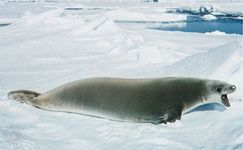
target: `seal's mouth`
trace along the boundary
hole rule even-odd
[[[221,100],[223,104],[227,107],[230,107],[230,104],[228,99],[227,94],[223,94],[222,96],[221,94]]]

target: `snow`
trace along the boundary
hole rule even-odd
[[[210,15],[205,15],[202,17],[206,20],[211,20],[209,21],[213,20],[216,20],[218,18],[214,16],[209,14]]]
[[[105,14],[108,18],[115,20],[124,21],[152,21],[156,22],[161,21],[168,21],[166,22],[173,21],[181,21],[186,20],[186,15],[181,15],[169,14],[158,12],[155,11],[149,14],[146,12],[134,12],[127,10],[112,10],[114,11],[110,11]],[[138,10],[134,10],[132,11],[136,11]]]
[[[0,4],[0,23],[11,22],[9,26],[0,27],[0,137],[0,149],[95,149],[130,149],[134,150],[149,149],[243,149],[243,114],[242,110],[243,104],[243,84],[242,80],[243,70],[243,44],[242,35],[227,34],[217,31],[210,33],[190,33],[173,31],[163,31],[140,28],[132,28],[120,25],[116,20],[131,21],[183,21],[186,15],[164,14],[164,8],[178,5],[183,6],[184,2],[171,1],[167,3],[163,2],[158,4],[138,3],[134,5],[119,2],[115,3],[87,2],[82,4],[78,3],[8,3]],[[171,76],[188,76],[223,80],[236,85],[238,89],[235,93],[228,95],[232,106],[226,109],[222,106],[214,104],[208,105],[182,116],[182,120],[172,123],[157,125],[122,122],[117,122],[89,117],[80,115],[46,111],[13,101],[8,100],[6,96],[7,92],[17,89],[28,89],[40,92],[45,92],[61,84],[76,80],[94,76],[104,76],[140,78]],[[229,5],[239,9],[236,1],[223,3],[219,1],[209,1],[212,5],[228,11],[225,6]],[[66,6],[72,6],[87,8],[84,10],[80,10],[76,13],[65,10]],[[197,7],[203,2],[193,1],[189,7]],[[89,8],[95,8],[99,6],[110,10],[95,11]],[[105,4],[110,5],[105,8]],[[163,9],[159,9],[163,5]]]
[[[2,1],[0,1],[0,7],[4,7],[5,5],[6,4]]]
[[[204,34],[213,35],[225,35],[227,33],[223,32],[217,30],[212,32],[207,32]]]

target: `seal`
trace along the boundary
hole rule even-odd
[[[200,105],[207,103],[212,103],[216,102],[222,104],[228,108],[230,105],[227,95],[235,91],[237,87],[222,81],[205,79],[193,78],[171,77],[167,77],[165,78],[133,79],[113,78],[89,78],[76,81],[62,85],[43,94],[40,94],[36,92],[25,90],[12,91],[8,93],[8,98],[22,102],[45,110],[67,112],[80,114],[113,120],[135,122],[159,124],[162,123],[173,122],[181,119],[181,115]]]

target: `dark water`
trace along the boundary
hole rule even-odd
[[[243,34],[243,21],[242,19],[232,18],[220,18],[213,20],[206,20],[199,16],[188,16],[186,21],[166,22],[157,22],[137,21],[122,21],[116,20],[115,22],[122,27],[137,29],[138,28],[146,28],[159,30],[172,31],[195,32],[204,33],[208,32],[219,31],[224,32],[228,34]]]
[[[211,20],[211,21],[198,18],[188,18],[188,19],[183,26],[173,26],[173,23],[171,23],[171,26],[162,26],[154,28],[153,29],[163,30],[170,31],[174,31],[193,32],[200,32],[198,33],[212,32],[217,30],[218,31],[224,32],[228,34],[243,34],[243,20],[241,19],[219,18],[221,19]]]
[[[4,24],[0,24],[0,27],[6,26],[11,24],[9,23],[2,23]]]

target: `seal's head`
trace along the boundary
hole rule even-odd
[[[231,84],[225,83],[227,82],[217,81],[208,81],[208,84],[207,82],[209,89],[209,90],[212,96],[211,95],[210,100],[215,102],[220,103],[227,107],[230,107],[230,103],[228,98],[227,95],[228,94],[229,94],[235,91],[236,90],[236,86]],[[220,102],[218,101],[220,98]]]

